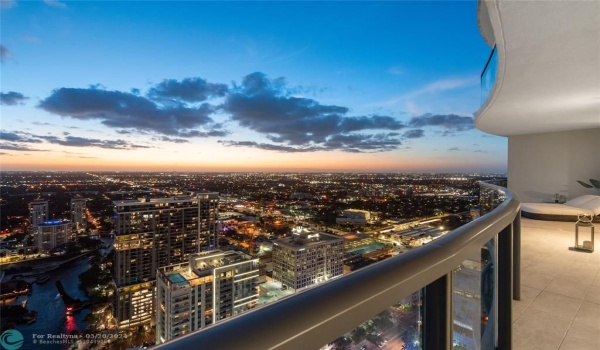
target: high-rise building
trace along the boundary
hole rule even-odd
[[[36,245],[37,245],[39,252],[46,252],[66,243],[73,237],[73,224],[66,220],[52,220],[38,224],[35,228]]]
[[[298,228],[293,231],[293,236],[273,241],[273,279],[281,283],[286,287],[295,290],[317,284],[342,275],[343,271],[344,239],[341,237],[320,232],[310,232],[305,229]]]
[[[114,202],[114,208],[117,219],[116,232],[114,240],[115,257],[114,278],[116,289],[114,303],[114,314],[120,328],[151,324],[154,319],[156,270],[159,268],[174,264],[186,262],[191,254],[207,250],[213,250],[217,248],[218,193],[195,193],[189,196],[153,199],[145,199]]]
[[[75,226],[75,230],[78,232],[84,231],[86,228],[86,199],[82,198],[72,198],[70,205],[71,221]]]
[[[32,229],[36,227],[40,224],[49,220],[49,204],[47,200],[37,200],[30,203],[29,207],[30,217],[30,222]]]
[[[204,252],[191,255],[188,263],[178,264],[160,268],[157,273],[156,342],[161,343],[243,312],[253,307],[258,301],[257,285],[259,272],[259,265],[258,258],[253,258],[245,253],[230,251],[226,252],[218,251]]]

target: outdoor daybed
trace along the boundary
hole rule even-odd
[[[580,216],[587,215],[588,217],[583,219],[589,220],[591,216],[594,222],[600,222],[600,196],[594,195],[585,195],[569,200],[563,204],[551,203],[521,203],[521,213],[523,217],[532,219],[554,221],[577,221]]]

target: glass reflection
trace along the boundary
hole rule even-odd
[[[417,350],[421,348],[421,293],[419,290],[408,297],[403,299],[398,303],[391,306],[374,317],[366,321],[351,331],[338,338],[333,342],[322,349],[349,350],[384,349],[413,350]]]

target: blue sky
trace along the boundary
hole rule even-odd
[[[3,170],[180,170],[203,171],[437,171],[506,172],[506,139],[474,130],[472,118],[480,103],[479,76],[490,51],[478,32],[475,1],[451,2],[152,2],[108,2],[2,1],[2,78],[2,119],[0,139],[1,162]]]

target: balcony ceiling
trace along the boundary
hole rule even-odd
[[[496,43],[498,51],[498,67],[496,84],[488,99],[476,115],[476,125],[481,131],[504,136],[596,128],[600,128],[600,1],[480,1],[479,20],[480,31],[488,43]]]

